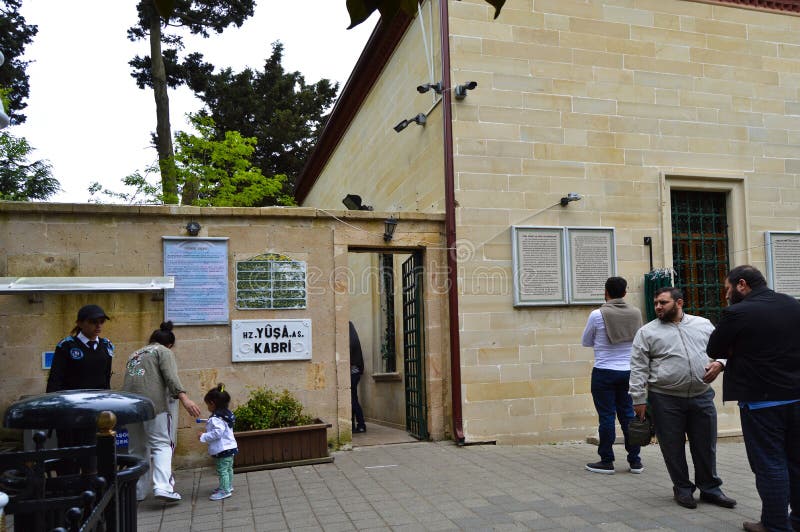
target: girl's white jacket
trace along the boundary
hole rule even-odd
[[[208,419],[205,432],[200,437],[200,441],[208,444],[209,455],[214,456],[224,451],[237,448],[237,444],[234,435],[233,431],[221,417],[213,416]]]

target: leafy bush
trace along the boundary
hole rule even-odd
[[[251,390],[249,400],[235,409],[235,431],[259,430],[311,424],[314,420],[309,416],[304,414],[302,405],[288,390],[284,390],[280,393],[265,387]]]

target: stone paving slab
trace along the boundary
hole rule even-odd
[[[718,469],[725,493],[739,502],[733,511],[700,502],[695,510],[682,509],[672,501],[672,489],[657,445],[643,447],[644,474],[629,474],[624,460],[617,463],[616,475],[594,474],[584,470],[584,463],[597,460],[596,446],[580,443],[533,446],[499,446],[489,445],[458,447],[451,442],[425,442],[356,448],[335,453],[334,463],[234,475],[234,496],[219,502],[208,501],[211,488],[217,484],[212,468],[179,471],[176,475],[176,489],[185,497],[179,504],[167,505],[149,498],[139,505],[139,528],[140,532],[225,531],[434,531],[461,530],[474,531],[563,530],[578,531],[679,531],[740,530],[744,520],[758,520],[760,505],[742,443],[718,443]]]

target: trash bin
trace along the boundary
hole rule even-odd
[[[106,390],[73,390],[30,397],[12,404],[5,413],[4,426],[8,428],[33,429],[77,429],[97,432],[96,444],[57,449],[43,449],[46,436],[42,431],[33,435],[38,450],[0,454],[0,489],[11,496],[5,513],[14,515],[15,530],[50,531],[55,527],[94,522],[104,521],[107,530],[136,531],[137,502],[135,490],[137,479],[150,467],[143,461],[131,456],[116,454],[116,437],[111,429],[115,426],[144,421],[154,417],[153,403],[148,399],[136,394]],[[97,469],[82,467],[82,474],[50,475],[59,460],[84,460],[95,457]]]

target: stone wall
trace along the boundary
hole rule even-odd
[[[583,438],[597,423],[588,385],[593,353],[579,344],[590,306],[513,308],[510,288],[512,252],[510,230],[511,225],[603,226],[616,228],[618,272],[631,283],[629,300],[643,310],[642,277],[649,269],[648,250],[642,243],[645,236],[653,237],[655,267],[672,266],[670,195],[672,189],[719,191],[728,197],[730,264],[751,263],[764,269],[764,230],[800,230],[800,95],[800,17],[678,0],[509,0],[497,20],[492,20],[493,9],[482,0],[450,2],[453,80],[476,80],[479,87],[454,105],[454,139],[459,241],[464,243],[459,280],[465,428],[468,438],[507,441],[548,441]],[[739,422],[735,406],[720,404],[720,430],[736,430]],[[570,191],[580,193],[584,199],[562,208],[557,202]]]
[[[176,353],[182,381],[190,397],[201,405],[204,393],[218,382],[224,382],[236,405],[246,400],[248,386],[284,387],[295,393],[310,413],[332,423],[328,439],[340,443],[350,441],[348,321],[349,283],[347,256],[350,247],[385,249],[395,247],[424,250],[427,284],[436,284],[436,265],[443,261],[441,215],[408,214],[402,217],[393,241],[388,244],[382,240],[384,212],[325,212],[307,208],[216,208],[80,205],[0,202],[0,277],[41,276],[163,276],[162,236],[186,236],[185,225],[192,220],[202,224],[201,237],[228,237],[229,293],[230,319],[312,319],[313,334],[312,361],[231,363],[231,330],[229,325],[176,326]],[[44,392],[47,374],[41,367],[41,353],[52,349],[73,327],[78,307],[88,303],[99,303],[113,319],[105,324],[104,333],[116,346],[112,387],[120,388],[127,355],[143,345],[164,318],[163,300],[148,293],[46,293],[0,295],[0,370],[3,376],[0,407],[5,407],[22,395]],[[279,253],[308,263],[308,300],[306,309],[277,311],[263,310],[236,310],[234,292],[235,262],[266,252]],[[427,327],[427,363],[435,376],[446,363],[446,319],[436,298],[443,297],[431,290],[426,297]],[[206,460],[206,449],[196,441],[197,424],[183,411],[179,418],[178,462],[183,464]],[[444,382],[439,377],[430,380],[431,416],[434,437],[445,437]]]

